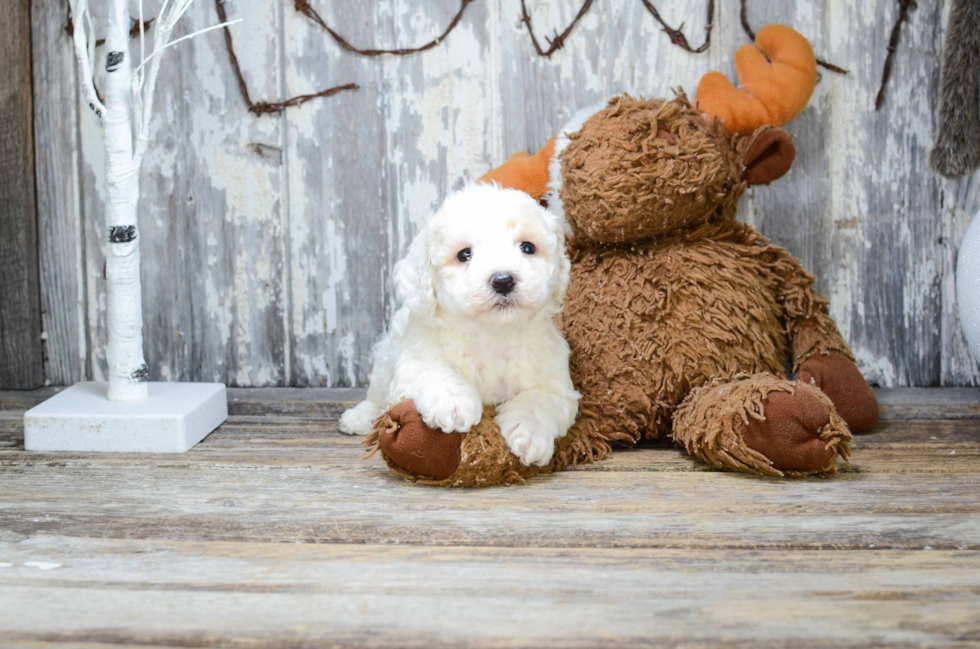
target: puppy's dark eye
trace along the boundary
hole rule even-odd
[[[463,262],[467,262],[471,260],[472,256],[472,252],[471,248],[465,248],[458,252],[457,257],[458,261]]]
[[[524,241],[520,244],[520,248],[523,254],[531,255],[535,253],[536,249],[535,245],[533,243]]]

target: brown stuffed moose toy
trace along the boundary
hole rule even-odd
[[[828,312],[827,301],[812,289],[816,280],[795,257],[735,218],[738,201],[749,185],[768,184],[789,171],[796,153],[791,137],[781,128],[804,109],[816,84],[816,62],[808,40],[786,26],[769,25],[735,55],[740,88],[715,71],[702,78],[693,105],[681,92],[672,100],[633,98],[625,94],[575,117],[535,155],[519,153],[481,179],[528,192],[566,220],[570,231],[571,280],[559,324],[571,348],[570,370],[575,387],[582,394],[577,422],[557,444],[549,466],[523,466],[507,447],[487,406],[482,421],[467,434],[449,434],[427,428],[409,400],[396,405],[380,418],[366,445],[379,450],[390,468],[408,479],[445,486],[480,486],[518,482],[535,475],[605,458],[613,447],[668,436],[701,460],[724,469],[774,476],[834,474],[838,455],[847,460],[852,432],[867,432],[878,424],[878,403]]]

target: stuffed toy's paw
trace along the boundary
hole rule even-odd
[[[879,415],[878,405],[873,391],[853,361],[842,353],[833,351],[826,354],[817,354],[807,359],[800,367],[796,378],[805,383],[818,387],[829,397],[841,418],[845,421],[852,432],[861,433],[869,432],[877,426]]]
[[[675,414],[673,437],[692,454],[717,467],[743,472],[781,477],[785,476],[828,475],[836,472],[836,456],[848,460],[851,435],[846,424],[836,412],[830,399],[816,387],[765,373],[741,375],[730,381],[718,380],[693,390]]]
[[[560,470],[568,465],[600,459],[608,452],[608,446],[593,441],[580,429],[574,427],[563,437],[554,442],[554,453],[542,466],[525,464],[509,448],[495,419],[497,412],[492,406],[484,407],[482,418],[468,433],[445,433],[427,426],[411,400],[405,400],[392,407],[376,421],[374,429],[362,444],[370,450],[368,457],[379,451],[390,469],[408,480],[430,485],[464,487],[519,484],[534,476]]]
[[[840,417],[834,412],[834,408],[818,390],[805,386],[799,386],[792,392],[771,392],[764,402],[764,418],[751,417],[742,427],[742,437],[747,446],[768,458],[773,467],[789,475],[823,474],[836,472],[835,459],[839,451],[846,461],[849,451],[847,443],[850,439],[850,435]]]
[[[382,428],[377,427],[364,443],[379,446],[386,460],[408,474],[431,480],[443,480],[449,478],[459,466],[463,433],[446,433],[426,425],[421,414],[417,411],[412,400],[404,400],[393,407],[378,420]],[[378,434],[377,441],[371,438]]]

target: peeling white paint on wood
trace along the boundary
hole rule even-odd
[[[235,30],[236,49],[254,99],[272,100],[354,81],[362,88],[259,119],[246,111],[218,32],[181,44],[163,66],[140,200],[146,353],[152,379],[224,381],[231,385],[342,386],[366,382],[370,351],[394,305],[388,274],[413,235],[449,191],[478,176],[514,151],[539,147],[577,109],[617,92],[663,97],[679,86],[692,93],[701,75],[714,68],[733,76],[732,56],[745,41],[735,0],[719,0],[711,48],[692,55],[674,46],[638,0],[599,0],[550,60],[536,56],[520,19],[520,0],[479,0],[468,8],[460,24],[440,47],[408,57],[363,57],[344,51],[294,8],[292,1],[228,0],[229,18],[246,18]],[[810,107],[790,127],[800,153],[791,174],[771,187],[758,188],[743,200],[741,217],[802,258],[831,302],[832,311],[870,380],[886,385],[980,385],[980,368],[970,356],[957,320],[953,276],[957,246],[980,202],[977,180],[941,181],[928,170],[947,0],[919,8],[904,29],[885,106],[877,114],[872,108],[897,4],[891,0],[749,3],[749,19],[756,28],[773,21],[792,25],[810,38],[818,55],[851,70],[847,77],[823,71]],[[101,135],[86,106],[67,104],[60,122],[37,100],[38,184],[48,379],[55,384],[105,376]],[[458,9],[457,2],[394,0],[384,3],[316,3],[323,18],[356,46],[416,46],[441,33]],[[69,67],[71,41],[54,36],[34,45],[36,88],[77,88]],[[695,47],[703,41],[705,0],[664,0],[656,4],[669,25],[681,25]],[[528,4],[539,39],[564,28],[581,6],[579,0],[530,0]],[[175,37],[217,22],[213,1],[197,1]],[[34,26],[64,19],[58,0],[34,1]]]

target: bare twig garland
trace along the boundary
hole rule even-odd
[[[556,51],[562,48],[565,40],[584,15],[589,11],[594,0],[585,0],[579,11],[575,17],[560,35],[556,29],[554,38],[544,37],[549,45],[548,49],[543,49],[540,44],[535,35],[531,23],[531,17],[526,7],[525,0],[521,0],[522,15],[520,20],[526,25],[529,36],[538,55],[548,58]]]
[[[460,8],[442,33],[427,43],[415,47],[391,49],[360,48],[352,44],[329,25],[312,6],[309,0],[294,0],[294,8],[320,27],[343,48],[355,54],[371,57],[385,55],[404,56],[429,50],[439,46],[460,23],[466,10],[475,0],[460,0]],[[315,98],[326,97],[348,90],[355,90],[360,87],[354,83],[343,84],[309,94],[300,95],[276,102],[255,101],[251,98],[246,81],[236,54],[230,31],[227,26],[223,28],[226,47],[240,91],[249,111],[256,115],[278,113],[289,107],[301,105]],[[692,53],[702,53],[709,48],[714,24],[715,0],[707,0],[707,13],[704,42],[698,47],[692,47],[683,31],[684,23],[676,29],[667,24],[651,0],[640,0],[645,8],[662,27],[672,44]],[[549,47],[543,48],[534,31],[525,0],[521,0],[521,21],[526,27],[533,46],[538,55],[547,58],[563,47],[567,38],[592,6],[595,0],[584,0],[575,17],[560,34],[556,29],[552,38],[544,37]],[[877,111],[883,103],[885,88],[890,77],[893,55],[897,47],[902,23],[907,22],[910,12],[917,7],[916,0],[899,0],[900,12],[891,33],[881,84],[875,104]],[[756,38],[747,16],[747,0],[740,0],[740,19],[743,30],[752,41]],[[818,58],[817,64],[833,72],[848,75],[848,70]],[[227,22],[225,0],[214,0],[220,22]],[[132,19],[131,38],[140,34],[139,20]],[[65,30],[71,35],[74,27],[69,7]],[[143,22],[144,31],[152,26],[153,18]],[[100,45],[105,41],[99,40],[96,44]]]
[[[319,97],[327,97],[346,90],[354,90],[360,88],[356,84],[350,83],[325,89],[314,93],[297,96],[277,102],[252,101],[239,61],[235,52],[231,32],[227,26],[223,28],[225,42],[231,65],[238,81],[240,91],[249,111],[258,116],[265,114],[279,113],[291,106],[297,106]],[[227,16],[224,5],[224,0],[214,0],[220,23],[227,22]]]
[[[756,36],[755,32],[751,27],[748,21],[747,14],[747,0],[740,0],[740,20],[744,31],[750,40],[754,41]],[[849,74],[849,71],[845,69],[821,59],[817,58],[816,61],[818,65],[833,72],[841,74]]]
[[[475,0],[461,0],[460,8],[446,29],[439,36],[425,44],[417,47],[385,50],[386,49],[362,49],[354,46],[329,26],[310,4],[308,0],[294,0],[295,9],[306,16],[326,31],[343,48],[360,55],[367,56],[393,55],[398,56],[408,55],[428,50],[437,46],[455,29],[461,20],[465,11]],[[592,0],[587,0],[590,4]]]
[[[696,48],[692,47],[683,32],[683,23],[676,29],[668,25],[650,0],[640,0],[645,8],[661,25],[673,44],[691,53],[702,53],[709,48],[715,11],[715,0],[708,0],[704,43]],[[549,44],[549,49],[542,49],[533,31],[529,14],[524,0],[521,1],[522,14],[521,20],[526,26],[533,45],[539,56],[549,57],[564,45],[565,40],[575,26],[591,7],[593,0],[586,0],[573,20],[561,34],[556,33],[553,39],[546,38]],[[747,0],[740,0],[741,8],[740,15],[742,27],[750,39],[755,41],[755,32],[748,23],[747,14]],[[842,74],[848,74],[847,70],[818,58],[817,64],[829,70]],[[300,3],[306,0],[295,0]]]
[[[755,33],[748,22],[747,13],[747,0],[741,0],[740,5],[740,18],[743,29],[750,40],[755,41]]]
[[[881,82],[875,103],[875,111],[879,110],[883,104],[885,95],[885,90],[891,74],[893,56],[897,48],[899,42],[902,24],[908,21],[910,12],[918,7],[915,0],[898,0],[899,8],[899,14],[894,24],[891,32],[885,61],[882,74]]]
[[[276,102],[257,102],[252,100],[240,64],[236,55],[230,30],[226,27],[224,31],[225,42],[231,64],[237,79],[242,96],[250,112],[256,115],[279,113],[289,107],[300,105],[316,98],[327,97],[346,90],[355,90],[359,88],[358,84],[350,83],[329,88],[313,93],[296,96]],[[466,9],[474,0],[461,0],[460,8],[446,29],[438,37],[418,47],[385,50],[381,49],[363,49],[354,46],[329,26],[307,0],[294,0],[295,9],[306,16],[323,29],[344,49],[363,56],[373,56],[388,55],[403,56],[431,49],[439,45],[460,22]],[[227,21],[224,0],[215,0],[216,8],[221,23]]]
[[[711,31],[713,27],[713,23],[715,4],[715,0],[708,0],[707,7],[707,16],[705,30],[705,41],[699,48],[692,48],[689,44],[686,37],[682,32],[684,25],[683,23],[676,29],[670,27],[663,19],[650,0],[641,0],[647,10],[661,25],[673,44],[691,53],[701,53],[707,50],[710,45]]]

